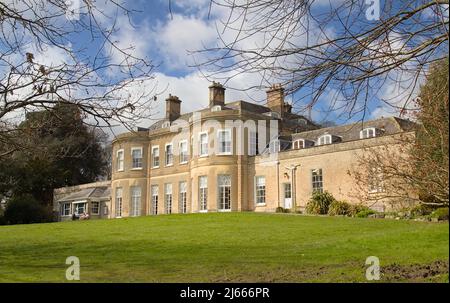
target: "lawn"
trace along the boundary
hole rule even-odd
[[[65,282],[66,261],[67,256],[78,256],[81,264],[81,282],[342,282],[365,281],[366,261],[367,256],[378,256],[382,270],[382,281],[425,281],[448,282],[449,234],[449,223],[431,223],[382,219],[364,219],[337,217],[319,217],[284,214],[232,213],[211,213],[207,214],[167,215],[107,220],[9,226],[0,226],[0,282]]]

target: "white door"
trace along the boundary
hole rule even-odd
[[[287,209],[291,209],[292,207],[292,198],[291,183],[284,183],[284,208]]]

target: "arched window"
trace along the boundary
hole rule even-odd
[[[326,134],[321,136],[318,138],[318,145],[322,145],[331,144],[332,142],[332,136],[330,134]]]
[[[369,138],[376,137],[376,129],[372,127],[370,128],[366,128],[360,131],[360,139],[364,139]]]

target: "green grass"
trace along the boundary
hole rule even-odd
[[[211,213],[207,214],[167,215],[107,220],[9,226],[0,226],[0,282],[65,282],[66,261],[67,256],[78,256],[81,264],[81,282],[317,282],[340,282],[365,281],[365,261],[368,256],[378,256],[382,267],[395,264],[406,270],[416,264],[426,265],[439,260],[448,263],[449,253],[449,223],[431,223],[374,219],[362,219],[338,217],[319,217],[279,214],[235,213]],[[430,277],[396,277],[400,281],[448,281],[448,266],[446,271]]]

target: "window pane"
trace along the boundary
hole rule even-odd
[[[218,202],[219,210],[230,210],[231,208],[231,176],[229,175],[219,175],[218,178],[218,197],[219,201]]]
[[[180,212],[182,213],[186,213],[187,211],[187,183],[184,181],[183,181],[179,183],[179,187],[180,197],[179,201],[180,203]]]
[[[200,206],[200,210],[203,211],[207,210],[207,176],[200,176],[199,179],[199,196]]]
[[[141,212],[141,188],[136,186],[132,187],[131,188],[131,216],[140,216]]]
[[[142,168],[142,149],[132,149],[132,168]]]
[[[285,183],[284,186],[284,197],[288,199],[292,198],[291,185],[291,183]]]
[[[184,163],[188,161],[188,149],[187,142],[181,142],[180,145],[180,163]]]
[[[116,217],[121,217],[122,215],[122,196],[123,192],[122,188],[116,188]]]
[[[173,162],[173,152],[172,145],[167,145],[166,148],[166,165],[171,165]]]
[[[152,198],[152,202],[151,213],[154,215],[158,214],[158,202],[159,188],[157,185],[153,185],[151,188]]]
[[[260,176],[256,177],[255,187],[255,191],[256,203],[259,204],[265,204],[265,198],[266,190],[265,181],[265,177],[263,176]]]
[[[99,203],[100,202],[91,202],[91,210],[92,214],[98,215],[100,210]]]
[[[157,147],[152,149],[152,166],[154,167],[158,167],[159,165],[159,148]]]
[[[166,205],[165,212],[167,214],[171,214],[172,212],[172,184],[165,184],[165,207]]]
[[[200,155],[207,155],[208,153],[208,135],[206,134],[201,134],[200,137]]]
[[[124,155],[123,151],[118,151],[117,154],[117,170],[119,170],[119,171],[124,169]]]
[[[312,186],[313,192],[323,192],[323,184],[322,173],[322,169],[316,169],[312,170]]]

